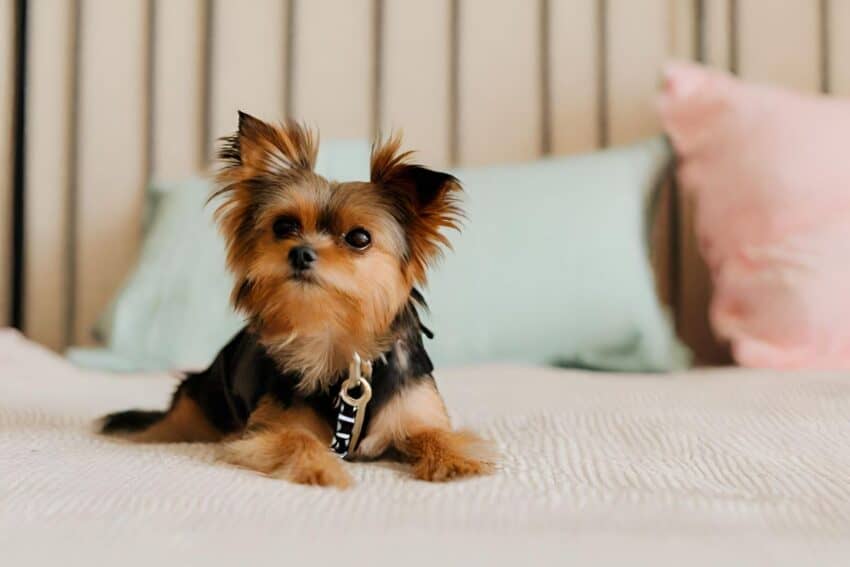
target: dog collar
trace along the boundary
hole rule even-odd
[[[356,449],[362,432],[367,406],[373,393],[369,381],[372,374],[372,363],[368,361],[362,361],[358,353],[354,353],[350,366],[347,379],[341,384],[339,394],[335,403],[337,414],[334,436],[330,446],[331,451],[344,459]]]

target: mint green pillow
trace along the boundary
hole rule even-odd
[[[71,349],[69,355],[76,363],[116,370],[145,370],[201,367],[211,361],[216,352],[212,345],[223,345],[243,324],[227,303],[233,281],[225,269],[223,241],[216,232],[212,219],[214,206],[205,206],[211,187],[206,179],[193,179],[176,185],[158,184],[150,188],[150,217],[138,264],[110,307],[97,324],[96,333],[105,339],[106,349]]]
[[[464,188],[468,220],[462,234],[451,236],[454,249],[433,272],[425,294],[431,308],[430,322],[437,336],[428,350],[439,365],[503,360],[627,371],[663,371],[687,366],[690,355],[676,338],[668,317],[657,298],[649,257],[648,238],[653,196],[672,158],[664,138],[659,138],[635,145],[581,156],[550,158],[526,164],[455,169]]]
[[[426,346],[438,366],[488,361],[519,361],[629,371],[661,371],[686,366],[689,355],[675,337],[666,314],[657,300],[648,255],[647,236],[653,192],[671,157],[664,140],[656,139],[634,146],[577,157],[547,159],[520,165],[468,168],[454,171],[464,185],[468,218],[463,233],[450,235],[454,248],[432,272],[426,296],[432,311],[424,317],[437,335]],[[116,370],[204,367],[243,323],[229,308],[230,277],[225,273],[223,245],[211,222],[211,207],[203,207],[210,189],[208,182],[196,180],[175,186],[154,187],[154,206],[139,265],[99,324],[107,346],[102,349],[73,349],[69,356],[80,364]],[[368,146],[367,142],[324,143],[317,170],[335,179],[368,179]]]

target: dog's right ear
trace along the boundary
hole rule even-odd
[[[238,129],[233,135],[223,138],[218,154],[225,170],[242,169],[240,177],[247,178],[262,174],[283,175],[299,170],[313,170],[318,149],[317,138],[313,131],[292,120],[286,120],[278,126],[269,124],[244,112],[238,111]]]

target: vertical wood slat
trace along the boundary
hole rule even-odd
[[[341,138],[367,138],[372,136],[376,120],[374,115],[375,61],[374,53],[375,37],[375,7],[373,0],[303,0],[296,3],[294,11],[293,97],[292,108],[295,117],[319,128],[324,139]]]
[[[704,57],[704,63],[717,68],[728,69],[732,68],[732,55],[730,51],[730,35],[732,31],[730,27],[730,13],[731,5],[730,0],[702,0],[704,5],[703,28],[705,50]]]
[[[184,178],[198,171],[205,162],[203,135],[204,109],[203,99],[206,79],[204,62],[205,20],[205,0],[152,0],[155,4],[153,44],[154,63],[152,115],[152,178],[172,180]]]
[[[550,0],[549,13],[549,40],[550,66],[548,75],[550,83],[552,154],[565,154],[588,151],[595,148],[600,137],[598,116],[601,98],[599,75],[603,70],[597,48],[598,43],[597,0]]]
[[[286,107],[287,37],[288,2],[280,0],[253,0],[248,3],[242,0],[212,0],[212,17],[210,34],[212,55],[210,106],[210,132],[209,149],[213,150],[217,139],[234,131],[237,126],[237,111],[242,110],[265,120],[278,121],[284,117]]]
[[[668,0],[667,9],[670,15],[669,38],[668,48],[669,56],[681,60],[691,60],[696,59],[698,52],[697,40],[698,36],[696,24],[697,24],[698,12],[697,4],[699,0]]]
[[[670,44],[672,17],[667,0],[644,0],[638,3],[631,0],[608,0],[607,21],[608,41],[609,126],[610,130],[608,138],[612,144],[628,143],[660,131],[658,119],[654,110],[654,104],[661,68],[673,49]]]
[[[655,286],[657,294],[662,303],[675,310],[676,302],[676,295],[674,287],[676,280],[676,270],[674,254],[675,250],[675,201],[674,195],[675,185],[671,176],[663,181],[658,190],[659,194],[655,206],[656,210],[652,221],[650,233],[650,258],[655,278]]]
[[[382,47],[380,51],[382,74],[379,105],[381,109],[380,126],[385,133],[395,129],[403,130],[405,147],[417,149],[417,159],[430,165],[442,167],[449,164],[450,108],[450,28],[449,21],[451,9],[449,0],[422,2],[418,0],[386,0],[383,7]]]
[[[772,83],[814,92],[820,90],[820,49],[818,15],[818,2],[811,0],[786,0],[779,2],[772,0],[738,0],[738,18],[739,32],[738,39],[741,76],[750,80]]]
[[[680,191],[677,211],[679,231],[672,237],[678,239],[678,261],[679,267],[676,284],[677,302],[675,313],[677,330],[682,340],[692,349],[699,364],[725,364],[730,360],[727,346],[719,343],[713,333],[709,319],[709,306],[712,294],[712,284],[710,274],[699,249],[696,235],[695,204],[691,193]]]
[[[147,92],[146,77],[147,61],[147,3],[143,0],[82,0],[80,28],[79,106],[76,212],[76,267],[74,329],[74,341],[79,344],[92,343],[91,330],[97,318],[119,287],[135,261],[140,237],[141,215],[146,172]]]
[[[829,76],[830,92],[841,96],[850,96],[850,3],[845,0],[827,0],[827,8],[829,17],[827,22],[829,43]]]
[[[12,240],[12,228],[13,224],[12,203],[13,122],[14,81],[14,43],[15,13],[13,0],[0,0],[0,327],[11,324]]]
[[[75,2],[55,2],[51,0],[30,0],[29,29],[26,150],[25,257],[24,330],[28,337],[57,350],[66,346],[69,277],[67,257],[68,251],[69,195],[71,164],[72,97],[74,64],[74,22],[76,14]]]
[[[465,165],[518,161],[538,157],[541,151],[541,88],[539,72],[540,43],[539,39],[540,3],[523,0],[464,0],[460,5],[459,86],[460,162]]]

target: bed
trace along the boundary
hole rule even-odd
[[[475,428],[495,441],[505,457],[492,477],[446,484],[428,484],[411,479],[401,465],[380,462],[349,465],[357,485],[345,492],[292,485],[217,462],[215,446],[203,444],[135,446],[99,437],[92,430],[93,419],[104,412],[129,405],[162,406],[175,385],[175,377],[166,374],[121,376],[81,370],[9,329],[0,333],[0,551],[4,564],[140,564],[291,564],[295,561],[358,565],[460,563],[488,564],[659,563],[840,564],[850,553],[850,378],[846,374],[792,374],[728,369],[694,370],[682,375],[623,375],[501,365],[445,370],[437,378],[457,424]]]

